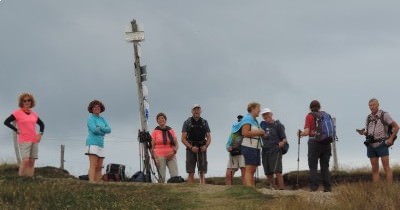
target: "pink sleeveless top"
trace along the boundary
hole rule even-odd
[[[169,137],[167,137],[167,142],[164,146],[163,139],[163,135],[161,130],[154,130],[152,133],[152,137],[155,143],[154,150],[155,156],[158,157],[165,157],[174,152],[174,148],[171,146]],[[174,130],[173,129],[169,130],[173,138],[176,138],[176,134]]]
[[[36,136],[37,135],[36,130],[36,124],[38,120],[38,115],[34,112],[32,110],[30,114],[26,114],[22,109],[20,109],[13,112],[13,115],[16,119],[16,124],[19,132],[18,137],[18,142],[21,143],[28,143],[30,142],[37,143]]]

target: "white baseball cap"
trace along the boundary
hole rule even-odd
[[[264,108],[261,113],[262,115],[268,113],[272,113],[272,110],[268,108]]]
[[[192,108],[192,110],[196,108],[201,108],[200,104],[194,104]]]

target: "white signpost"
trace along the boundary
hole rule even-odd
[[[126,41],[131,42],[139,42],[144,40],[145,39],[144,32],[145,31],[140,31],[136,32],[125,32],[125,35]]]

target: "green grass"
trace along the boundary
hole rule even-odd
[[[375,185],[368,182],[361,182],[337,185],[334,189],[335,194],[329,196],[328,199],[319,197],[310,199],[311,194],[306,191],[299,191],[302,195],[295,195],[277,196],[265,195],[254,189],[236,185],[231,187],[219,185],[208,185],[204,186],[183,184],[166,185],[156,184],[118,183],[90,184],[84,181],[80,181],[70,175],[65,171],[50,167],[41,168],[37,169],[38,178],[22,178],[17,176],[17,167],[13,165],[0,165],[0,209],[71,209],[75,210],[102,209],[200,209],[212,210],[216,209],[220,210],[245,209],[283,209],[297,210],[314,209],[332,209],[336,210],[357,209],[373,210],[400,209],[400,200],[398,195],[400,187],[397,183],[391,186],[382,185]],[[352,171],[354,172],[341,172],[339,177],[362,175],[367,172]],[[215,184],[223,184],[223,178],[209,178],[207,182]],[[237,178],[236,183],[241,182]]]
[[[131,183],[115,183],[93,184],[72,178],[64,171],[49,167],[36,169],[40,176],[35,178],[25,178],[17,177],[17,167],[12,165],[2,165],[0,168],[0,209],[79,209],[85,210],[90,209],[217,209],[235,209],[240,206],[243,209],[261,209],[271,197],[262,194],[253,189],[239,186],[231,187],[209,185],[205,186],[181,184],[177,185],[143,184]]]

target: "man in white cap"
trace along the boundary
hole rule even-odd
[[[211,142],[210,129],[208,123],[205,119],[201,118],[201,107],[198,103],[192,106],[192,117],[190,117],[184,122],[182,130],[182,141],[186,148],[186,170],[188,174],[188,183],[194,183],[194,176],[197,164],[197,166],[200,180],[200,184],[205,184],[205,176],[204,176],[207,172],[207,164],[208,166],[207,157],[207,149]]]
[[[270,184],[273,188],[284,189],[284,180],[282,174],[282,161],[283,151],[282,151],[287,143],[285,129],[284,125],[278,120],[274,120],[272,111],[268,108],[264,108],[261,113],[264,120],[260,123],[261,128],[265,130],[266,134],[263,138],[262,155],[262,161],[265,174],[267,177]],[[274,179],[273,179],[275,174],[278,182],[276,187]]]

